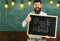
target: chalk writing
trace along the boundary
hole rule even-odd
[[[34,26],[33,29],[34,31],[41,32],[48,33],[48,28],[50,24],[49,20],[48,22],[49,19],[47,17],[47,21],[44,22],[38,19],[39,18],[34,18],[34,24],[38,25],[36,26]]]

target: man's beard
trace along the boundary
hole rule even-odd
[[[34,10],[36,14],[40,14],[41,8],[37,8],[40,10],[36,10],[36,8],[34,8]]]

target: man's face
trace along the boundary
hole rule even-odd
[[[41,9],[41,3],[39,2],[35,2],[34,5],[34,10],[36,14],[39,14]]]

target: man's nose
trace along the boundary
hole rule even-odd
[[[38,7],[38,5],[35,6]]]
[[[38,8],[40,7],[35,7]]]

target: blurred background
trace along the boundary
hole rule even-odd
[[[22,26],[22,22],[30,12],[32,12],[34,8],[33,7],[34,2],[33,1],[35,0],[0,0],[0,31],[17,31],[26,32],[27,31],[27,27],[23,28]],[[60,0],[41,0],[42,2],[42,11],[43,11],[49,15],[59,16],[58,17],[58,22],[57,29],[59,33],[60,31]]]

